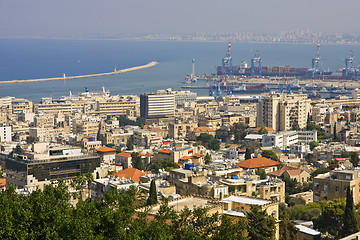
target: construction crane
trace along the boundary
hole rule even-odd
[[[231,42],[229,42],[228,46],[228,50],[226,56],[222,59],[222,63],[223,73],[224,74],[232,75],[232,65],[231,48]]]
[[[258,76],[261,76],[261,58],[259,52],[257,51],[255,55],[251,60],[251,75],[254,76],[255,74],[255,63],[258,63],[259,70],[258,72]]]

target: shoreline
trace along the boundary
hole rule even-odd
[[[129,68],[118,70],[111,72],[102,73],[94,74],[81,75],[73,76],[68,76],[49,78],[30,79],[26,80],[14,80],[4,81],[0,81],[0,84],[8,84],[23,83],[34,82],[51,81],[60,80],[75,79],[92,77],[103,76],[119,74],[147,68],[152,67],[160,63],[153,61],[148,63],[147,64]]]

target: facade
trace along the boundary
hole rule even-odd
[[[360,188],[359,190],[360,182],[360,170],[334,170],[328,173],[321,174],[314,178],[313,183],[314,181],[314,187],[313,191],[314,195],[314,201],[328,200],[332,200],[338,198],[346,199],[346,188],[349,187],[353,192],[354,204],[358,204],[360,201]]]
[[[11,184],[19,188],[24,188],[28,190],[36,190],[38,186],[41,188],[46,184],[51,184],[52,181],[55,181],[61,178],[66,180],[88,173],[94,173],[100,166],[100,157],[95,155],[90,155],[82,154],[80,149],[75,148],[69,149],[56,148],[56,149],[45,150],[41,154],[31,153],[7,158],[5,162],[6,164],[6,171],[7,185]]]
[[[279,206],[278,202],[274,202],[267,200],[248,197],[242,196],[230,196],[220,201],[223,205],[224,209],[223,210],[223,214],[235,217],[245,217],[246,212],[250,212],[252,206],[258,206],[261,210],[265,210],[267,214],[274,217],[277,222],[279,221]],[[279,226],[280,225],[276,224],[275,239],[279,239]]]
[[[11,142],[12,140],[12,130],[11,126],[3,126],[1,127],[0,128],[0,142]]]
[[[258,104],[257,109],[257,126],[260,126],[262,124],[266,126],[274,129],[278,131],[289,130],[296,128],[296,129],[300,129],[306,127],[307,119],[310,112],[310,99],[308,99],[306,94],[272,94],[261,99]]]
[[[171,90],[159,90],[155,93],[147,93],[140,95],[140,113],[142,118],[149,119],[164,118],[173,117],[175,114],[175,97]]]

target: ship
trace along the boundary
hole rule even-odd
[[[251,85],[242,84],[242,85],[232,88],[232,92],[235,93],[261,93],[268,92],[271,90],[265,87],[267,86],[265,84]]]

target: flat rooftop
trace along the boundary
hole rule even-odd
[[[272,201],[261,199],[253,198],[242,196],[230,196],[220,201],[220,202],[225,203],[237,202],[238,203],[250,205],[258,205],[260,206],[268,204],[272,202]]]
[[[173,207],[175,211],[179,212],[183,210],[186,206],[187,207],[191,210],[192,210],[197,207],[211,207],[216,205],[212,203],[207,202],[209,201],[209,199],[198,197],[194,197],[190,196],[190,197],[183,198],[178,200],[175,200],[171,202],[168,203],[169,207]],[[159,209],[160,209],[160,205],[158,205],[150,210],[149,212],[150,214],[154,214],[158,213]]]

